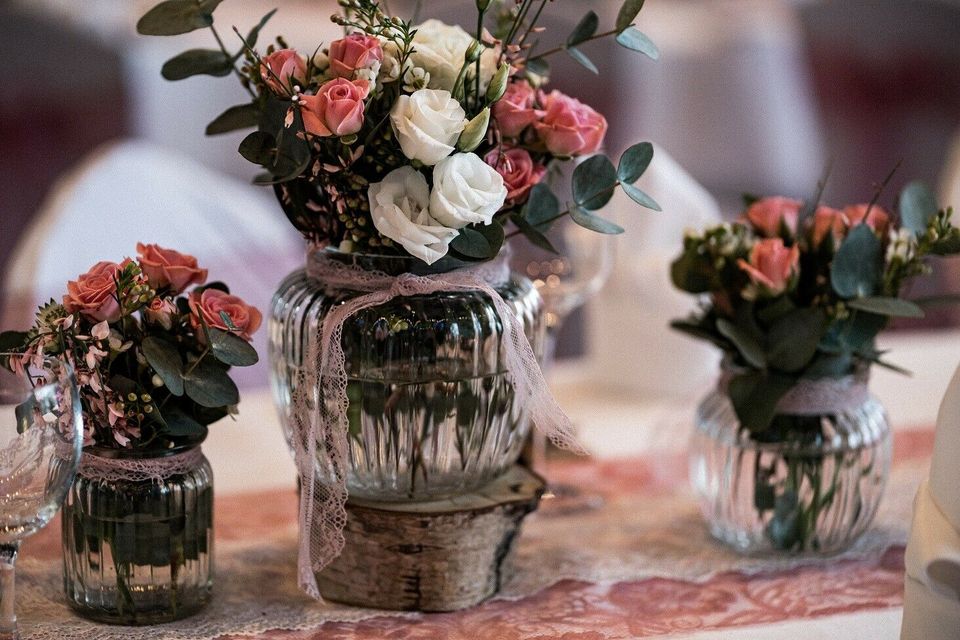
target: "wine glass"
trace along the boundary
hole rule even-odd
[[[35,356],[24,362],[20,354],[0,353],[0,640],[16,640],[18,636],[14,602],[14,568],[21,540],[46,526],[57,512],[72,482],[79,463],[83,441],[83,432],[79,397],[73,371],[69,364],[54,358]],[[16,374],[4,367],[8,362],[14,365]]]

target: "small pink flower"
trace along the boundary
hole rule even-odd
[[[158,324],[168,331],[172,328],[174,318],[177,312],[177,308],[171,300],[158,297],[153,299],[150,303],[143,311],[148,322]]]
[[[262,318],[260,311],[254,307],[245,303],[240,297],[215,289],[206,289],[201,292],[195,291],[189,295],[189,305],[192,312],[191,319],[191,324],[196,331],[201,327],[200,317],[210,327],[232,332],[247,340],[251,339],[252,334],[259,328]],[[225,313],[230,319],[234,329],[230,328],[221,316],[221,312]]]
[[[541,181],[546,171],[545,166],[534,162],[528,151],[521,148],[506,148],[504,149],[492,149],[485,157],[485,162],[492,167],[502,176],[507,192],[507,196],[504,207],[508,208],[522,203],[526,198],[530,189]]]
[[[121,310],[116,298],[116,287],[115,280],[119,277],[125,263],[119,264],[108,261],[101,261],[96,264],[86,273],[81,275],[74,281],[69,281],[67,286],[68,292],[63,298],[63,305],[69,313],[78,312],[93,320],[113,322],[119,319],[121,315]]]
[[[839,246],[845,236],[847,229],[847,219],[842,211],[826,206],[819,206],[815,213],[813,222],[812,235],[813,245],[818,246],[830,235],[832,235],[835,248]]]
[[[801,201],[783,197],[777,196],[760,199],[749,206],[745,215],[758,234],[770,238],[779,236],[784,225],[792,235],[796,233],[800,209],[802,205]]]
[[[157,290],[169,287],[172,294],[177,294],[183,291],[192,284],[202,284],[207,280],[208,271],[198,267],[198,263],[195,257],[152,244],[137,243],[138,260],[142,271],[145,275],[150,285]]]
[[[262,59],[260,70],[261,77],[266,85],[275,93],[279,95],[291,95],[293,84],[306,84],[306,64],[304,58],[293,49],[280,49]]]
[[[509,83],[503,97],[492,106],[492,113],[498,124],[501,134],[506,137],[518,137],[522,131],[543,116],[543,112],[534,108],[535,100],[535,91],[528,82],[519,80]]]
[[[843,211],[847,219],[850,229],[862,223],[866,217],[866,224],[872,229],[878,233],[881,238],[885,238],[889,229],[890,215],[883,209],[876,205],[871,207],[867,204],[858,204],[845,207]],[[869,208],[869,215],[866,214]]]
[[[383,51],[379,41],[376,37],[360,32],[355,32],[345,37],[331,42],[329,49],[330,72],[336,77],[351,79],[357,70],[370,68],[383,59]]]
[[[343,136],[359,132],[364,121],[364,101],[369,91],[369,83],[365,80],[349,80],[342,78],[335,78],[322,85],[315,96],[302,96],[300,100],[302,117],[306,131],[317,136]]]
[[[795,245],[787,249],[782,238],[769,238],[758,241],[754,246],[749,257],[749,262],[739,259],[738,266],[746,272],[754,283],[762,288],[768,294],[772,296],[779,295],[787,290],[799,270],[799,248]]]
[[[590,107],[555,90],[541,98],[545,113],[541,121],[534,123],[535,130],[549,151],[557,155],[573,156],[593,153],[600,147],[608,126],[604,117]]]

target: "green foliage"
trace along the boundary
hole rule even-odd
[[[251,133],[242,140],[239,146],[238,150],[242,157],[255,164],[263,166],[268,166],[272,161],[276,144],[273,136],[268,133],[259,130]]]
[[[537,57],[526,60],[526,69],[532,73],[541,76],[548,76],[550,72],[550,66],[548,61],[545,58]]]
[[[644,207],[654,211],[662,211],[661,207],[654,199],[634,185],[626,183],[621,183],[621,187],[626,194],[635,202]]]
[[[161,74],[165,79],[173,81],[184,79],[196,75],[208,75],[222,77],[230,74],[233,69],[233,62],[223,51],[204,49],[192,49],[182,53],[167,61],[161,69]]]
[[[753,327],[746,323],[736,323],[726,318],[719,318],[715,324],[720,334],[731,342],[745,361],[758,369],[764,369],[767,365],[767,358],[763,342],[763,336]]]
[[[843,298],[852,298],[872,296],[876,291],[882,276],[883,246],[871,228],[865,224],[859,224],[850,231],[835,255],[830,275],[832,287],[836,294]]]
[[[642,142],[631,146],[621,155],[617,169],[617,176],[621,182],[631,184],[637,181],[645,172],[649,166],[654,156],[654,149],[652,144],[648,142]]]
[[[591,10],[584,16],[569,35],[566,42],[567,47],[573,47],[591,38],[596,32],[599,25],[599,19],[596,13]]]
[[[451,248],[459,254],[468,258],[483,260],[491,259],[498,254],[505,239],[504,228],[495,221],[488,225],[472,225],[462,228],[459,234],[450,244]]]
[[[847,307],[876,314],[894,317],[917,318],[924,318],[924,312],[922,308],[913,302],[899,298],[879,297],[867,297],[854,299],[847,302]]]
[[[580,163],[573,172],[572,184],[574,200],[578,206],[588,210],[596,210],[601,208],[609,202],[618,183],[617,172],[609,158],[601,154],[597,154]]]
[[[797,373],[804,369],[817,352],[821,340],[829,325],[828,320],[822,309],[806,307],[794,310],[780,317],[770,326],[768,337],[767,359],[771,367],[784,372]]]
[[[237,404],[239,400],[239,392],[235,384],[228,375],[225,367],[211,358],[203,357],[188,366],[183,375],[184,389],[187,396],[202,407],[215,408]]]
[[[222,363],[231,366],[250,366],[258,363],[258,354],[249,342],[232,333],[208,326],[206,330],[212,354]]]
[[[568,47],[564,49],[572,59],[591,72],[595,74],[599,74],[599,71],[595,64],[581,51],[577,48],[573,47]]]
[[[143,35],[166,36],[182,34],[211,26],[213,22],[213,12],[220,0],[207,0],[200,2],[193,0],[168,0],[155,6],[146,13],[137,23],[137,32]]]
[[[534,245],[546,251],[557,254],[559,253],[547,236],[544,234],[519,214],[515,213],[510,215],[510,219],[517,227],[520,233],[529,241]]]
[[[625,0],[619,10],[616,20],[616,31],[621,32],[631,26],[644,5],[644,0]]]
[[[142,352],[148,363],[160,377],[169,391],[175,396],[181,396],[184,392],[184,385],[182,376],[183,366],[183,360],[177,347],[168,341],[156,336],[147,336],[142,343]]]
[[[753,432],[762,432],[769,427],[776,413],[776,405],[796,383],[793,377],[766,371],[749,370],[732,378],[729,385],[729,395],[739,421],[743,427]]]
[[[625,48],[642,53],[653,60],[658,60],[660,56],[659,50],[650,38],[634,27],[630,27],[616,35],[616,42]]]
[[[245,39],[245,43],[247,47],[251,48],[255,47],[259,37],[260,32],[277,11],[277,9],[273,9],[263,16],[259,23],[252,28]]]
[[[214,135],[226,133],[241,129],[253,127],[257,126],[260,116],[260,112],[258,106],[252,103],[248,103],[231,107],[222,113],[209,124],[206,129],[206,135]]]
[[[29,337],[28,332],[12,331],[0,332],[0,352],[6,351],[7,352],[22,350],[25,346]]]
[[[604,234],[609,234],[614,235],[623,233],[624,229],[618,225],[593,214],[586,210],[575,205],[570,211],[571,219],[577,224],[589,230]]]
[[[921,234],[925,232],[929,224],[937,214],[939,208],[934,195],[927,185],[920,181],[912,181],[901,192],[899,200],[899,209],[903,226],[916,234]]]
[[[695,251],[686,251],[671,264],[671,280],[678,289],[694,294],[708,293],[716,288],[717,284],[714,268],[710,258]]]

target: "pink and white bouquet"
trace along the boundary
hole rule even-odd
[[[207,270],[200,267],[195,257],[156,245],[137,243],[137,260],[126,258],[120,262],[100,261],[68,284],[61,303],[53,300],[39,309],[34,326],[27,332],[8,331],[0,334],[0,351],[22,353],[2,364],[17,373],[44,356],[58,356],[70,362],[76,373],[84,421],[85,446],[131,449],[166,449],[176,445],[200,442],[205,437],[207,425],[229,414],[240,399],[238,389],[227,373],[230,367],[256,364],[258,355],[248,341],[261,324],[261,313],[230,292],[224,283],[207,283]]]
[[[236,31],[237,46],[228,48],[214,26],[214,11],[220,0],[168,0],[151,9],[138,23],[140,34],[173,35],[210,27],[220,48],[191,50],[168,61],[162,69],[165,78],[176,80],[199,74],[238,77],[252,100],[227,110],[207,126],[208,135],[255,126],[238,148],[242,156],[266,170],[254,182],[272,185],[289,219],[313,244],[346,252],[414,256],[429,265],[447,257],[449,265],[495,258],[506,238],[521,233],[539,246],[551,248],[543,232],[565,214],[581,225],[602,233],[619,233],[623,229],[595,215],[619,186],[640,205],[657,210],[657,203],[633,185],[650,163],[654,151],[648,142],[626,150],[616,167],[600,150],[608,122],[591,107],[555,90],[547,91],[548,57],[563,50],[594,73],[597,69],[580,48],[584,42],[612,35],[620,45],[656,58],[657,48],[632,25],[644,2],[626,0],[612,29],[598,34],[598,16],[590,10],[562,45],[538,53],[539,18],[551,0],[476,1],[475,33],[431,19],[418,24],[389,14],[374,0],[341,0],[342,12],[331,19],[344,28],[344,36],[305,55],[288,47],[281,38],[261,52],[255,49],[260,31],[273,12],[247,33]],[[544,180],[555,164],[587,156],[574,172],[572,201],[564,210]]]

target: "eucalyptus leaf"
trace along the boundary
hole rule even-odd
[[[547,229],[552,221],[557,217],[560,211],[559,201],[547,185],[543,183],[539,183],[531,189],[524,213],[524,219],[535,228],[542,231]]]
[[[259,37],[260,32],[267,23],[274,15],[277,11],[276,7],[263,16],[257,25],[254,26],[248,33],[246,40],[246,45],[251,48],[255,47],[256,44]]]
[[[823,338],[821,344],[821,350],[830,353],[855,352],[871,348],[877,335],[888,323],[888,318],[884,316],[867,312],[855,310],[847,319],[833,323]]]
[[[853,368],[854,363],[852,354],[848,352],[834,354],[828,354],[822,353],[818,354],[807,368],[803,372],[803,377],[812,379],[825,378],[838,378],[849,374]]]
[[[644,0],[625,0],[621,6],[618,13],[615,25],[617,31],[622,31],[631,25],[641,10],[644,4]]]
[[[239,392],[235,384],[231,379],[224,368],[211,358],[202,358],[189,372],[184,374],[184,389],[188,397],[198,404],[204,407],[215,408],[237,404],[239,400]]]
[[[939,209],[934,194],[926,184],[920,181],[912,181],[902,190],[899,199],[899,208],[902,224],[906,228],[915,233],[921,233],[925,231],[929,223],[936,215]]]
[[[648,142],[641,142],[630,147],[621,155],[617,170],[617,175],[621,183],[627,183],[631,184],[640,178],[650,165],[654,155],[654,149],[652,144]]]
[[[872,296],[881,280],[883,249],[880,241],[869,226],[865,224],[859,224],[850,231],[836,253],[831,270],[831,282],[833,290],[842,298],[854,298]]]
[[[513,213],[510,218],[512,222],[516,225],[521,234],[530,242],[534,245],[544,250],[555,254],[559,253],[548,238],[540,231],[521,216]]]
[[[770,426],[776,414],[776,407],[781,398],[794,386],[795,380],[788,376],[757,371],[750,371],[732,378],[729,385],[728,392],[739,421],[743,427],[753,432],[762,432]]]
[[[709,258],[694,251],[688,251],[676,259],[671,265],[671,281],[680,290],[695,294],[707,293],[715,289],[717,285],[717,276],[712,262]]]
[[[792,373],[797,372],[807,367],[816,354],[820,342],[827,329],[828,321],[825,315],[820,309],[807,307],[797,309],[781,317],[771,325],[768,337],[767,361],[769,365],[779,370]]]
[[[604,234],[614,235],[623,233],[624,229],[618,225],[609,221],[594,215],[587,211],[579,207],[573,207],[570,211],[570,218],[577,224],[589,230]]]
[[[489,225],[463,227],[457,237],[453,239],[450,245],[456,252],[469,258],[484,260],[493,258],[497,255],[504,241],[504,234],[503,227],[495,222]]]
[[[759,369],[764,369],[767,365],[765,350],[759,338],[740,324],[732,322],[725,318],[719,318],[716,324],[718,332],[732,343],[747,363]]]
[[[165,62],[160,72],[165,79],[173,81],[180,80],[193,76],[202,74],[221,77],[229,75],[233,69],[232,60],[221,51],[209,49],[190,49]]]
[[[216,135],[231,132],[240,129],[248,128],[257,126],[260,114],[258,106],[253,103],[232,106],[215,118],[206,128],[206,135]]]
[[[183,360],[176,346],[164,339],[154,336],[147,336],[142,342],[142,351],[148,363],[160,377],[171,394],[175,396],[181,396],[184,392],[184,387],[182,375],[183,367]]]
[[[912,318],[923,318],[925,314],[922,308],[914,302],[898,298],[877,296],[853,299],[847,302],[847,306],[856,309],[886,316]]]
[[[585,54],[575,47],[568,47],[565,49],[569,56],[585,68],[595,74],[599,74],[599,70],[595,65]]]
[[[275,147],[275,140],[270,134],[262,131],[254,131],[244,138],[241,142],[238,149],[241,156],[253,163],[262,166],[267,166],[272,162],[273,154]]]
[[[201,435],[206,431],[206,427],[183,411],[175,405],[172,405],[164,408],[162,412],[163,418],[166,424],[165,433],[171,436],[178,437],[188,437]]]
[[[654,211],[662,211],[662,209],[658,203],[650,196],[634,185],[627,183],[621,183],[621,187],[626,194],[636,203],[644,207]]]
[[[566,42],[568,47],[573,47],[587,40],[596,33],[599,23],[599,19],[597,14],[591,10],[586,13],[570,34]]]
[[[222,363],[233,366],[250,366],[258,362],[258,354],[249,342],[231,332],[224,331],[213,327],[207,327],[207,333],[212,353]]]
[[[659,50],[650,38],[634,27],[630,27],[616,35],[616,42],[626,48],[643,54],[653,60],[658,60],[660,56]]]
[[[720,349],[726,351],[735,347],[726,339],[715,331],[695,322],[680,320],[675,320],[670,323],[671,328],[675,330],[701,340],[709,341]]]
[[[943,256],[948,256],[960,253],[960,233],[955,228],[952,234],[948,236],[940,238],[935,242],[931,244],[929,251],[932,255]]]
[[[573,196],[578,206],[588,210],[594,210],[602,208],[611,199],[618,181],[617,172],[609,158],[601,154],[597,154],[580,163],[574,170],[572,181]]]
[[[550,72],[550,66],[548,61],[544,58],[533,58],[526,61],[526,69],[531,73],[541,76],[547,76]]]
[[[8,352],[22,349],[26,344],[29,334],[25,332],[15,331],[5,331],[0,334],[0,351],[4,351]]]
[[[155,6],[139,19],[136,27],[138,33],[144,35],[162,36],[177,35],[208,27],[213,24],[212,12],[216,5],[209,9],[194,0],[168,0]]]

